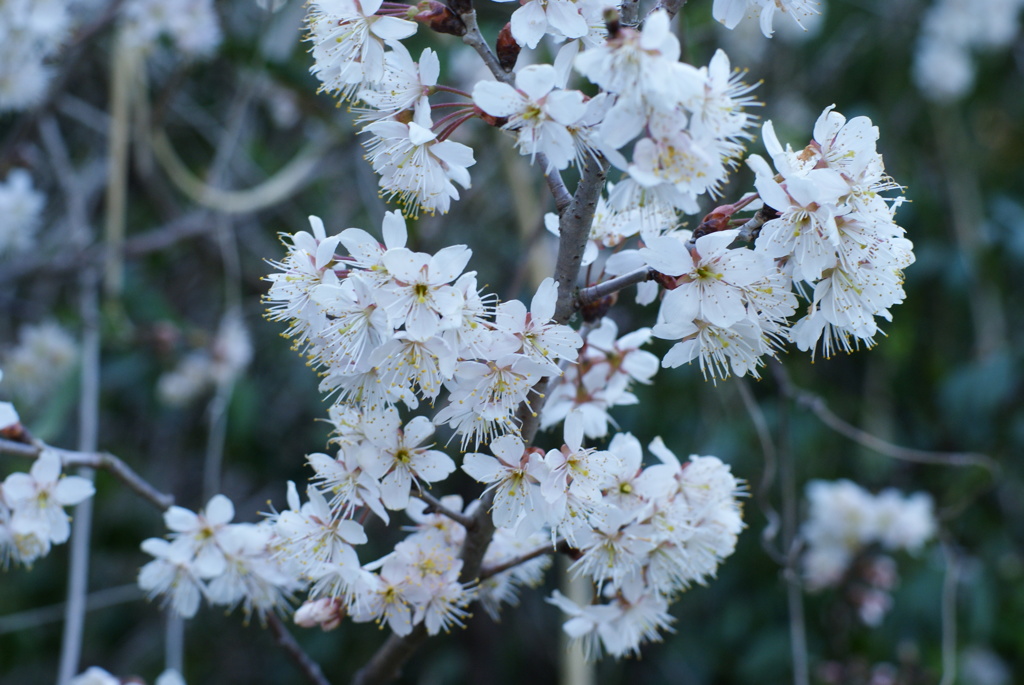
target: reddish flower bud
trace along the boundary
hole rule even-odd
[[[458,15],[466,14],[473,11],[472,0],[447,0],[448,7],[450,7],[452,11]]]
[[[594,302],[585,305],[580,308],[580,313],[584,321],[588,323],[592,323],[600,321],[616,303],[618,298],[618,293],[612,293],[612,294]]]
[[[478,107],[475,107],[474,110],[479,118],[489,125],[500,128],[508,122],[508,117],[497,117],[487,113]]]
[[[514,68],[521,50],[521,46],[516,41],[512,35],[511,30],[511,24],[509,21],[501,30],[498,35],[496,46],[497,57],[500,65],[504,71],[511,72]]]
[[[0,430],[0,438],[12,441],[24,443],[31,443],[31,438],[21,423],[15,423]]]
[[[424,0],[417,5],[418,12],[414,18],[436,32],[458,36],[463,36],[466,32],[466,27],[461,18],[447,6],[435,0]]]
[[[672,290],[679,286],[676,277],[671,276],[655,271],[652,274],[652,280],[656,281],[660,285],[667,290]]]
[[[621,22],[619,12],[612,8],[606,8],[603,14],[603,17],[606,27],[609,39],[617,38],[621,28]]]

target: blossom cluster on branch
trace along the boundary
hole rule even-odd
[[[138,585],[182,617],[194,617],[203,601],[271,620],[301,600],[294,622],[331,630],[346,618],[386,626],[400,639],[461,627],[477,602],[494,618],[525,587],[540,585],[555,553],[571,557],[570,575],[590,581],[596,598],[584,606],[557,592],[548,599],[568,616],[563,628],[589,655],[629,656],[673,628],[669,608],[691,585],[707,583],[736,548],[746,487],[722,459],[704,454],[681,460],[658,436],[645,441],[618,427],[613,410],[639,402],[635,385],[651,383],[657,369],[696,362],[706,379],[752,375],[790,343],[814,356],[872,346],[893,306],[904,301],[903,270],[914,262],[912,245],[894,219],[903,188],[885,173],[877,127],[864,115],[848,120],[831,105],[822,110],[806,146],[781,144],[769,119],[759,129],[770,161],[745,149],[755,134],[754,89],[720,49],[701,67],[683,62],[670,11],[659,6],[642,20],[600,0],[527,0],[514,10],[491,51],[469,2],[405,4],[388,0],[311,0],[306,23],[314,74],[325,92],[350,105],[382,197],[402,207],[385,214],[378,233],[309,216],[309,229],[282,234],[286,254],[271,263],[266,313],[319,375],[333,431],[324,452],[308,453],[309,482],[284,486],[286,507],[265,512],[260,523],[234,523],[235,504],[217,494],[199,512],[162,503],[168,534],[141,543],[151,560],[139,570]],[[556,276],[540,280],[527,303],[482,292],[466,245],[444,245],[430,253],[412,250],[407,222],[424,213],[447,213],[468,187],[479,150],[456,140],[463,125],[478,121],[496,129],[546,177],[557,211],[544,216],[547,229],[559,237]],[[806,580],[815,588],[830,585],[866,544],[916,549],[932,534],[930,500],[883,493],[876,500],[845,485],[811,487],[812,517],[804,529]],[[60,476],[60,457],[44,449],[29,473],[9,475],[0,489],[0,562],[28,564],[68,538],[67,507],[92,496],[89,480]],[[211,54],[222,32],[208,0],[127,0],[120,12],[118,49],[149,50],[165,34],[189,58]],[[210,386],[229,387],[252,359],[250,342],[238,319],[227,315],[209,351],[194,352],[158,383],[165,400],[183,402]],[[439,54],[427,47],[415,58],[403,42],[423,27],[464,38],[493,74],[463,89],[443,83]],[[14,170],[0,187],[0,204],[14,229],[0,228],[0,254],[30,246],[44,201],[23,172]],[[800,19],[816,10],[811,0],[713,0],[713,17],[731,29],[745,17],[757,18],[766,37],[779,13]],[[45,43],[32,54],[45,56],[67,30],[63,13],[46,23],[34,12],[0,37]],[[658,305],[650,325],[623,331],[611,313],[621,289],[635,285],[639,305]],[[413,523],[380,558],[367,559],[368,525],[390,525],[397,512]],[[745,165],[754,175],[753,190],[726,201],[729,177]],[[43,97],[22,87],[15,102],[0,73],[0,108],[23,107]],[[847,499],[848,511],[874,518],[852,532],[834,522]],[[469,500],[439,491],[467,475],[480,496]],[[521,53],[550,47],[551,63],[516,64]],[[14,406],[0,402],[0,431],[18,425]],[[656,337],[673,343],[661,358],[646,348]],[[562,172],[581,178],[570,192]],[[99,670],[80,683],[105,682]]]

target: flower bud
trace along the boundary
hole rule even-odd
[[[514,68],[521,50],[521,46],[516,41],[512,35],[511,24],[509,21],[501,30],[498,35],[496,45],[497,58],[501,67],[507,72],[511,72]]]
[[[461,36],[466,34],[466,27],[461,18],[447,6],[436,0],[424,0],[417,5],[418,11],[413,18],[439,33]]]
[[[447,0],[447,4],[451,9],[451,10],[458,15],[466,14],[472,12],[473,10],[472,0]]]
[[[326,598],[322,598],[314,600],[308,600],[295,612],[294,621],[297,625],[304,627],[320,626],[323,630],[328,631],[338,627],[345,614],[344,606],[338,599]]]
[[[609,39],[613,39],[617,37],[621,28],[621,20],[618,11],[612,8],[607,8],[603,13],[603,17],[606,27]]]
[[[618,293],[614,293],[594,302],[586,304],[580,308],[580,313],[585,323],[592,323],[599,322],[617,302],[618,297]]]
[[[507,117],[497,117],[487,113],[478,107],[474,107],[475,111],[479,118],[489,125],[500,128],[509,122]]]

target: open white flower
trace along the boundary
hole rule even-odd
[[[468,189],[471,183],[468,167],[475,164],[472,148],[450,140],[438,141],[432,127],[429,105],[424,96],[417,105],[413,121],[406,123],[394,120],[377,121],[362,129],[372,137],[363,143],[368,151],[367,157],[376,172],[381,175],[380,186],[389,198],[396,197],[409,213],[415,216],[421,208],[429,212],[447,213],[451,201],[460,198],[453,181]]]
[[[436,482],[444,479],[456,469],[452,459],[440,451],[419,446],[434,433],[434,425],[424,416],[415,417],[402,428],[397,410],[389,407],[377,420],[367,423],[365,430],[368,441],[372,448],[365,453],[364,467],[371,476],[380,480],[380,489],[383,505],[392,510],[403,509],[407,506],[413,482]]]
[[[516,435],[506,435],[495,439],[489,445],[494,456],[477,453],[466,454],[463,459],[462,470],[479,482],[490,484],[488,490],[495,490],[492,514],[495,525],[503,527],[514,527],[533,507],[533,498],[535,485],[531,484],[527,471],[527,461],[523,441]]]
[[[507,117],[508,121],[502,128],[516,133],[518,150],[532,158],[539,153],[546,155],[549,164],[548,171],[565,168],[570,164],[579,162],[578,154],[581,144],[570,128],[579,122],[586,112],[583,93],[577,91],[556,89],[558,74],[552,65],[541,64],[526,66],[516,74],[516,87],[495,81],[480,81],[473,90],[474,103],[488,114],[497,117]]]
[[[417,23],[396,17],[376,15],[384,0],[313,0],[308,20],[310,31],[309,39],[315,44],[312,50],[315,65],[311,70],[321,81],[325,90],[335,93],[342,99],[349,99],[365,84],[375,84],[385,76],[385,43],[401,40],[415,34]]]
[[[580,38],[587,35],[590,29],[587,21],[581,13],[581,4],[575,0],[528,0],[511,15],[511,27],[512,35],[521,46],[535,48],[546,33],[570,39]],[[506,2],[512,0],[496,0],[500,2]]]
[[[61,477],[62,465],[60,456],[55,452],[44,450],[36,460],[28,473],[15,472],[6,477],[2,486],[3,498],[12,511],[10,526],[15,535],[31,535],[56,544],[66,542],[70,534],[69,518],[62,507],[76,505],[93,495],[95,490],[91,480],[77,476]]]

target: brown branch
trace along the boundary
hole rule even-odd
[[[582,175],[571,203],[561,215],[559,225],[559,247],[556,261],[554,277],[558,284],[558,295],[553,319],[557,323],[566,325],[575,311],[575,299],[576,285],[586,244],[589,238],[597,204],[604,186],[609,163],[605,158],[598,160],[591,159],[582,171]]]
[[[276,642],[286,653],[303,674],[307,680],[314,685],[330,685],[329,681],[324,675],[320,667],[301,647],[278,616],[271,611],[266,617],[267,626],[273,634]]]
[[[128,488],[160,510],[165,510],[174,504],[174,496],[159,491],[140,476],[121,459],[108,453],[98,452],[80,452],[53,447],[38,441],[30,444],[0,438],[0,453],[32,458],[37,458],[44,450],[54,452],[60,456],[65,467],[88,467],[107,471]]]
[[[459,15],[466,26],[466,33],[462,38],[464,42],[475,50],[498,81],[514,86],[514,74],[505,71],[501,66],[497,58],[484,39],[478,24],[475,11],[470,5],[470,10]],[[546,155],[538,153],[533,156],[537,163],[544,171],[544,176],[555,202],[557,212],[561,215],[571,203],[572,198],[565,185],[558,170],[550,169]]]
[[[579,289],[576,295],[575,309],[579,310],[597,302],[632,285],[642,283],[652,279],[654,270],[649,267],[643,267],[592,286]]]
[[[874,452],[899,460],[916,463],[958,467],[975,466],[986,469],[994,476],[1000,472],[1000,465],[987,455],[973,452],[951,452],[924,450],[901,446],[878,437],[846,421],[831,411],[823,397],[794,386],[780,364],[775,363],[776,378],[783,393],[798,405],[808,409],[813,413],[827,426],[841,435]]]
[[[402,637],[392,633],[389,637],[371,658],[362,669],[357,672],[351,681],[352,685],[374,685],[378,683],[387,683],[398,677],[402,667],[426,638],[427,634],[425,626],[421,623],[415,626],[410,634]]]
[[[654,10],[654,11],[663,10],[667,12],[670,17],[675,17],[686,3],[686,0],[660,0]]]
[[[482,568],[479,575],[479,580],[485,580],[489,578],[536,558],[547,554],[564,553],[570,549],[567,542],[564,538],[560,538],[553,545],[545,544],[538,547],[531,551],[491,566],[487,566]]]
[[[444,506],[439,499],[425,491],[418,484],[411,494],[415,497],[423,501],[428,505],[427,512],[435,512],[443,515],[458,523],[468,529],[475,525],[475,521],[472,517],[456,512]]]

